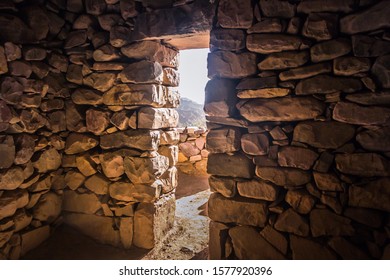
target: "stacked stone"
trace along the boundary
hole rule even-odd
[[[62,221],[103,243],[128,248],[133,245],[144,248],[152,248],[154,244],[173,224],[175,201],[174,193],[177,183],[177,146],[180,134],[172,128],[177,127],[178,115],[175,109],[179,103],[178,86],[178,51],[162,44],[159,40],[131,43],[129,35],[135,16],[145,8],[132,1],[126,0],[118,1],[72,0],[64,1],[51,0],[47,1],[10,1],[0,7],[7,15],[0,15],[0,76],[1,82],[0,113],[0,258],[18,258],[37,246],[49,236],[51,228]]]
[[[179,128],[177,129],[180,134],[180,142],[178,146],[179,150],[177,168],[182,172],[186,174],[193,175],[207,175],[207,160],[209,152],[207,151],[205,143],[206,143],[207,131],[205,128],[195,127],[187,127],[185,128]]]
[[[207,147],[209,152],[208,169],[212,194],[209,201],[210,233],[210,259],[390,259],[390,152],[390,40],[389,1],[327,1],[323,0],[287,1],[219,0],[216,23],[211,33],[211,52],[208,58],[209,82],[206,88],[205,109],[208,121]]]

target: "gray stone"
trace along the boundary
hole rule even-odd
[[[237,54],[232,52],[224,51],[218,51],[208,54],[208,76],[210,79],[215,78],[226,78],[237,79],[242,78],[253,75],[257,73],[256,58],[256,54],[248,52],[245,52]]]
[[[295,91],[297,95],[322,94],[327,94],[340,91],[343,92],[350,93],[358,91],[362,88],[362,84],[359,79],[343,77],[334,77],[327,75],[320,75],[313,77],[300,81],[296,87]]]
[[[390,73],[389,75],[390,69],[390,55],[385,55],[377,58],[375,62],[372,67],[372,72],[376,79],[383,88],[390,88]]]
[[[364,185],[357,186],[353,185],[349,188],[349,202],[348,202],[350,206],[367,208],[380,210],[388,212],[390,208],[388,202],[390,195],[389,182],[389,178],[382,178],[377,180],[370,182]]]
[[[277,219],[274,226],[276,230],[284,232],[287,232],[295,234],[301,236],[308,236],[309,234],[310,229],[309,228],[309,224],[305,218],[297,213],[291,208],[288,209],[281,214],[280,214]]]
[[[290,146],[292,147],[283,147],[279,150],[278,155],[278,162],[280,166],[297,168],[305,170],[310,170],[314,164],[314,163],[318,157],[318,154],[312,150],[300,147],[296,147]]]
[[[256,53],[267,54],[280,52],[285,51],[301,50],[308,49],[310,45],[309,46],[309,42],[299,37],[291,35],[277,34],[251,34],[247,36],[247,49],[251,51]]]
[[[299,123],[294,130],[293,141],[305,143],[317,148],[330,149],[336,149],[342,146],[352,139],[355,135],[355,131],[354,127],[350,125],[337,122],[318,122],[311,121],[307,122]]]
[[[314,209],[310,214],[310,226],[313,237],[326,236],[350,236],[354,235],[355,231],[351,224],[351,220],[342,216],[336,214],[326,209]]]
[[[347,39],[341,38],[337,38],[339,39],[335,39],[316,44],[310,50],[311,56],[311,60],[314,62],[319,62],[329,60],[348,54],[351,50],[351,44],[349,40]]]
[[[288,97],[265,99],[264,100],[258,99],[246,101],[241,101],[237,106],[242,116],[252,122],[277,121],[295,121],[313,119],[321,115],[324,111],[324,104],[316,99],[309,97],[300,97],[298,98]]]
[[[251,179],[254,175],[255,171],[255,167],[251,160],[241,153],[238,153],[233,155],[221,154],[210,154],[208,158],[207,173],[213,175],[235,177]]]
[[[279,186],[284,187],[293,187],[303,185],[309,183],[311,180],[311,174],[307,172],[303,171],[299,169],[287,168],[270,167],[266,167],[256,166],[256,175],[262,179],[273,183]]]
[[[237,184],[237,189],[239,194],[243,197],[253,198],[256,199],[268,201],[273,201],[277,200],[279,193],[280,188],[275,186],[274,185],[261,180],[253,180],[249,181],[238,181]]]
[[[353,103],[345,102],[338,102],[335,107],[333,111],[333,119],[342,122],[358,125],[388,125],[390,121],[390,108],[375,106],[365,107],[367,106],[361,106]]]
[[[366,32],[373,31],[379,29],[384,29],[390,27],[390,23],[388,19],[388,15],[390,12],[390,7],[386,1],[381,1],[373,6],[361,12],[348,15],[344,17],[340,20],[340,28],[341,32],[348,34],[353,34]]]
[[[267,207],[265,202],[257,200],[240,198],[232,199],[228,199],[217,193],[212,193],[209,199],[208,206],[208,213],[210,218],[214,221],[225,223],[234,223],[242,225],[249,225],[259,227],[263,227],[267,220],[268,212]]]
[[[386,152],[390,152],[390,127],[379,127],[370,130],[366,130],[362,132],[359,133],[356,137],[357,142],[366,150],[371,151]]]
[[[250,0],[238,1],[240,0],[221,0],[218,6],[218,22],[223,28],[227,28],[246,29],[251,27],[253,19],[252,4]]]
[[[284,52],[271,54],[259,63],[258,66],[260,70],[279,70],[291,68],[295,68],[303,65],[309,61],[310,57],[309,52],[305,51],[298,52],[294,51],[289,52]]]
[[[282,260],[286,258],[261,236],[254,228],[246,226],[239,226],[230,229],[229,234],[232,239],[233,246],[234,252],[239,259],[244,260]]]

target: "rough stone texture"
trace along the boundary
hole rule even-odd
[[[334,60],[333,69],[334,73],[337,75],[347,76],[356,74],[361,72],[365,72],[369,71],[371,67],[371,63],[369,59],[368,58],[350,57],[339,57],[341,58],[337,58]]]
[[[262,237],[254,228],[246,226],[241,226],[239,227],[235,227],[229,230],[229,236],[232,238],[233,246],[235,253],[240,259],[245,260],[282,260],[286,258],[279,252]]]
[[[350,78],[334,77],[326,75],[320,75],[300,81],[296,87],[296,91],[295,91],[297,95],[321,94],[325,94],[342,91],[340,92],[350,93],[358,91],[362,88],[362,84],[359,79]]]
[[[305,170],[310,170],[318,156],[318,154],[312,150],[298,147],[282,147],[278,153],[278,162],[280,166],[286,167],[299,168]]]
[[[209,152],[214,153],[229,153],[237,151],[240,149],[240,140],[241,134],[239,129],[231,128],[233,129],[228,129],[214,130],[210,131],[207,135],[207,141],[210,143],[207,148]]]
[[[359,133],[356,137],[357,142],[366,150],[370,151],[385,152],[389,152],[390,150],[390,128],[388,127],[378,127],[373,129],[364,131]]]
[[[254,175],[255,167],[251,160],[241,153],[238,153],[233,155],[221,154],[210,154],[208,160],[207,172],[213,175],[235,177],[246,178],[251,179]]]
[[[228,1],[230,0],[223,0],[219,3],[218,14],[218,21],[221,26],[225,28],[241,28],[243,29],[251,27],[253,19],[252,4],[250,0],[246,0],[242,1],[236,0]]]
[[[210,79],[215,78],[229,78],[233,79],[242,78],[253,75],[257,72],[256,59],[256,54],[245,52],[238,54],[232,52],[224,51],[216,51],[208,55],[208,76]]]
[[[386,105],[390,104],[390,92],[383,92],[379,93],[361,93],[351,94],[346,96],[346,100],[359,104],[364,105]]]
[[[286,202],[297,212],[301,214],[308,214],[312,210],[314,206],[316,201],[315,200],[306,190],[302,189],[298,190],[289,190],[286,195],[285,198]]]
[[[253,155],[264,155],[268,154],[269,150],[269,141],[268,137],[264,134],[246,134],[242,136],[241,141],[241,145],[242,149],[246,154]]]
[[[161,83],[163,78],[163,70],[161,65],[156,62],[142,61],[140,62],[133,63],[129,65],[119,74],[118,78],[124,83]]]
[[[263,54],[267,54],[280,52],[285,51],[302,50],[310,48],[308,42],[304,40],[299,37],[290,35],[270,34],[251,34],[247,36],[247,48],[252,52]]]
[[[311,13],[307,18],[305,24],[304,24],[302,33],[305,37],[312,38],[318,41],[329,40],[333,38],[337,35],[338,31],[338,15],[329,13]]]
[[[368,183],[362,186],[356,186],[354,185],[349,188],[349,205],[351,206],[368,208],[381,210],[385,211],[389,211],[389,206],[387,202],[390,194],[389,189],[389,178],[383,178],[378,180]]]
[[[325,247],[311,240],[299,237],[294,235],[290,235],[290,245],[292,252],[292,256],[294,260],[333,260],[337,259],[336,255],[332,251]]]
[[[347,218],[343,217],[331,212],[330,210],[324,209],[314,209],[310,214],[310,226],[312,235],[315,237],[327,235],[334,236],[349,236],[353,235],[355,231],[351,224],[351,220]]]
[[[328,174],[324,173],[314,172],[314,179],[316,184],[318,188],[319,189],[323,191],[333,191],[331,192],[339,191],[343,191],[344,189],[342,184],[338,178],[338,177],[333,174]]]
[[[66,211],[80,213],[89,214],[93,214],[97,212],[101,207],[101,205],[96,195],[94,194],[78,194],[77,192],[73,191],[65,191],[64,193],[63,204],[63,210]]]
[[[341,38],[342,39],[335,39],[320,43],[319,43],[315,45],[310,49],[311,59],[314,62],[319,62],[329,60],[348,54],[351,50],[351,44],[349,40]]]
[[[241,181],[237,182],[237,189],[239,194],[243,197],[253,198],[256,199],[268,201],[273,201],[277,200],[280,188],[261,180],[253,180],[251,181]]]
[[[266,167],[256,166],[256,175],[262,179],[273,183],[279,186],[285,187],[291,186],[293,187],[303,185],[310,182],[311,178],[310,173],[308,173],[299,169],[289,168]]]
[[[390,109],[386,107],[373,106],[367,107],[360,106],[356,104],[347,102],[338,102],[335,107],[333,113],[333,118],[338,121],[358,125],[388,125],[390,121]]]
[[[291,208],[288,209],[278,216],[278,217],[275,223],[275,229],[279,231],[293,233],[300,236],[308,236],[310,231],[308,222],[305,218],[298,214]]]
[[[268,212],[267,210],[266,203],[261,201],[250,199],[237,198],[233,199],[228,199],[217,193],[213,193],[210,197],[208,204],[208,209],[209,217],[214,221],[225,223],[234,223],[244,225],[248,225],[262,227],[264,226],[267,219]]]
[[[372,72],[380,84],[383,88],[390,88],[390,77],[389,73],[390,65],[390,55],[386,55],[384,56],[378,57],[372,67]]]
[[[25,255],[28,252],[36,248],[37,247],[47,239],[49,238],[50,234],[50,226],[42,226],[44,227],[39,227],[30,231],[26,232],[21,235],[21,255]]]
[[[33,218],[40,221],[50,223],[56,220],[60,214],[62,209],[61,210],[61,205],[62,201],[61,197],[56,194],[52,192],[49,192],[41,197],[39,201],[35,206],[33,214]]]
[[[98,142],[96,138],[92,136],[90,136],[83,134],[82,134],[73,133],[68,136],[66,140],[65,153],[68,154],[76,154],[84,152],[89,150],[97,146]]]
[[[235,106],[237,102],[237,98],[235,92],[236,83],[234,80],[226,79],[221,79],[217,78],[211,80],[206,84],[205,93],[205,101],[204,110],[206,114],[210,116],[227,117],[235,115],[236,110]]]
[[[210,50],[214,50],[219,49],[227,51],[237,51],[245,48],[245,34],[243,30],[229,29],[215,29],[211,31],[210,36]]]
[[[328,73],[332,71],[332,66],[330,63],[324,62],[326,63],[320,63],[301,67],[293,69],[283,72],[279,74],[279,78],[283,81],[302,79],[309,78],[313,76],[315,76],[319,74]]]
[[[242,116],[251,122],[274,121],[295,121],[313,119],[323,113],[324,109],[324,104],[323,104],[317,100],[310,97],[297,98],[287,97],[275,98],[268,100],[263,100],[259,99],[247,101],[241,101],[237,106]]]
[[[344,154],[336,155],[336,165],[338,170],[344,173],[354,175],[366,177],[379,176],[390,176],[390,162],[384,157],[378,154],[372,153],[356,153],[354,154]]]
[[[355,133],[354,127],[350,125],[337,122],[304,122],[297,125],[294,130],[293,140],[299,142],[305,143],[317,148],[330,149],[336,149],[342,146],[354,137]]]
[[[39,158],[35,161],[33,163],[34,168],[36,168],[39,173],[45,173],[52,170],[56,170],[60,167],[61,163],[61,156],[58,152],[57,150],[52,148],[45,151],[40,154]]]
[[[127,147],[132,148],[143,150],[156,150],[159,144],[160,133],[157,131],[152,131],[142,130],[138,131],[134,130],[128,130],[123,132],[118,132],[111,134],[101,136],[100,141],[100,146],[104,149],[123,148]]]
[[[260,0],[259,5],[260,3],[260,8],[263,15],[267,17],[273,17],[290,18],[294,16],[296,11],[296,5],[290,3],[286,1],[278,1]]]
[[[257,65],[260,70],[279,70],[291,68],[295,68],[303,65],[310,60],[310,54],[306,51],[298,52],[291,51],[293,52],[285,52],[270,54],[267,58],[263,60]]]
[[[179,116],[176,110],[169,108],[159,108],[143,107],[138,113],[138,128],[143,129],[150,129],[171,128],[176,127],[178,123]]]
[[[146,158],[126,157],[124,160],[124,166],[125,172],[132,183],[136,184],[145,184],[152,183],[159,177],[167,170],[169,166],[169,162],[167,157],[158,155],[160,156],[152,158]]]
[[[237,192],[237,182],[228,178],[221,177],[215,176],[210,176],[209,179],[210,190],[213,192],[217,192],[226,197],[230,198],[235,196]]]

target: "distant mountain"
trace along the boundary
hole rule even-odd
[[[206,127],[206,123],[205,114],[203,110],[203,105],[197,103],[187,98],[182,97],[184,98],[181,98],[181,103],[177,110],[179,114],[179,123],[178,127],[194,126],[205,127]]]

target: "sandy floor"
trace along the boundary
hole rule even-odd
[[[23,259],[48,260],[116,260],[158,259],[160,260],[167,259],[176,259],[180,260],[189,259],[207,259],[208,234],[207,201],[210,194],[209,189],[207,176],[191,176],[181,173],[179,175],[179,185],[176,192],[177,202],[175,225],[164,240],[162,240],[152,251],[136,248],[126,250],[96,243],[93,239],[81,234],[69,227],[64,225],[60,226],[51,237],[51,238],[36,249],[27,254]]]

